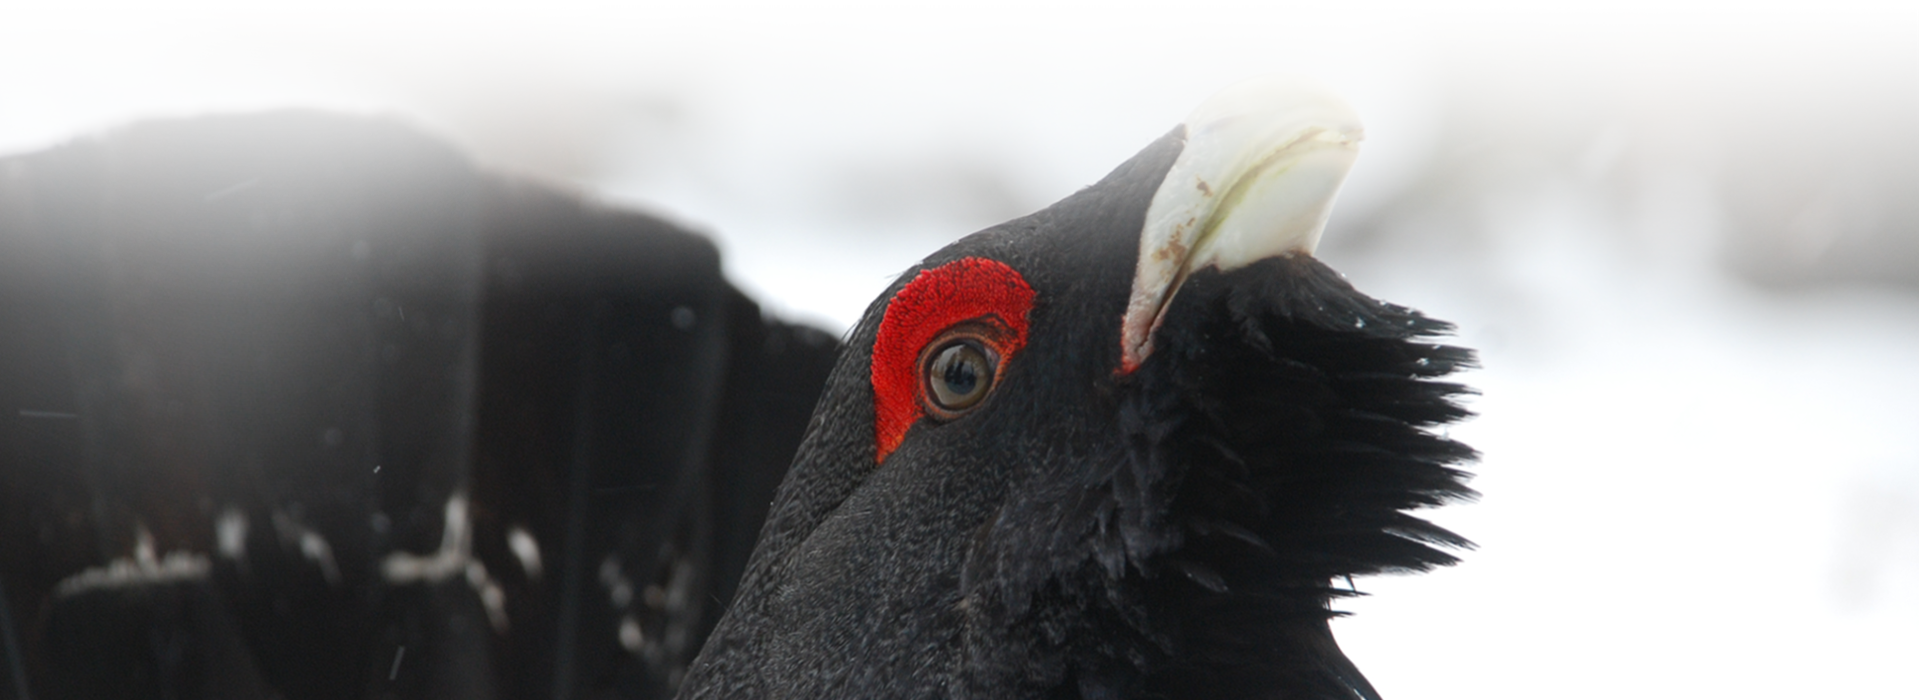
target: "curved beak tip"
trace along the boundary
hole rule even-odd
[[[1313,253],[1341,184],[1355,159],[1365,131],[1352,107],[1328,88],[1301,76],[1277,75],[1247,80],[1222,90],[1197,108],[1184,123],[1187,143],[1156,192],[1142,227],[1136,274],[1123,323],[1121,373],[1131,373],[1151,352],[1151,335],[1163,321],[1165,308],[1189,274],[1209,266],[1228,271],[1277,255]]]

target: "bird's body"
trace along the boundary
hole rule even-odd
[[[839,360],[735,598],[682,687],[682,697],[1225,698],[1350,698],[1375,696],[1328,630],[1335,578],[1448,564],[1453,557],[1433,548],[1465,541],[1404,511],[1471,495],[1457,466],[1473,452],[1429,430],[1466,414],[1452,399],[1466,389],[1436,379],[1472,362],[1471,352],[1430,342],[1450,326],[1359,293],[1309,254],[1359,134],[1341,105],[1308,93],[1300,109],[1297,89],[1281,85],[1276,95],[1242,93],[1160,139],[1099,183],[1044,210],[964,238],[905,273],[869,308]],[[1276,126],[1249,136],[1229,133],[1277,109]],[[1263,226],[1279,235],[1251,242],[1234,237]]]
[[[216,698],[233,699],[668,697],[731,592],[835,354],[830,335],[773,319],[723,278],[717,248],[693,231],[470,164],[456,149],[391,120],[293,111],[159,120],[0,161],[0,699]]]

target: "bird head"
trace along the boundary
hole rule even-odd
[[[967,236],[903,274],[868,308],[839,361],[769,516],[741,587],[681,689],[684,697],[1214,697],[1365,698],[1374,692],[1334,644],[1327,622],[1349,576],[1448,565],[1464,540],[1407,512],[1472,495],[1457,467],[1475,454],[1435,430],[1468,414],[1455,400],[1467,389],[1439,378],[1474,362],[1470,351],[1433,342],[1451,326],[1362,294],[1311,255],[1363,134],[1350,107],[1322,88],[1294,79],[1265,79],[1230,88],[1094,185],[1034,214]]]

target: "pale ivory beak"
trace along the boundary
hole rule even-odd
[[[1363,129],[1356,114],[1342,99],[1318,84],[1297,77],[1277,76],[1252,79],[1225,89],[1202,104],[1185,122],[1186,144],[1154,196],[1142,229],[1136,274],[1122,328],[1122,374],[1136,369],[1152,352],[1152,333],[1161,325],[1168,304],[1190,274],[1211,265],[1225,272],[1273,256],[1313,253],[1324,228],[1333,202],[1356,156]]]

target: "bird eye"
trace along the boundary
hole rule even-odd
[[[996,377],[997,360],[991,351],[972,338],[952,339],[926,355],[922,365],[922,374],[929,411],[941,419],[952,419],[981,402],[990,392]]]
[[[873,341],[870,366],[874,405],[874,460],[881,463],[902,444],[909,429],[924,419],[934,422],[956,418],[965,411],[975,410],[995,388],[1001,371],[1024,347],[1036,293],[1016,270],[999,261],[967,256],[918,273],[888,301]],[[955,365],[963,365],[948,381],[947,369]],[[947,353],[957,342],[971,347]],[[961,361],[976,353],[985,360]],[[930,369],[937,359],[941,367],[937,375]]]

